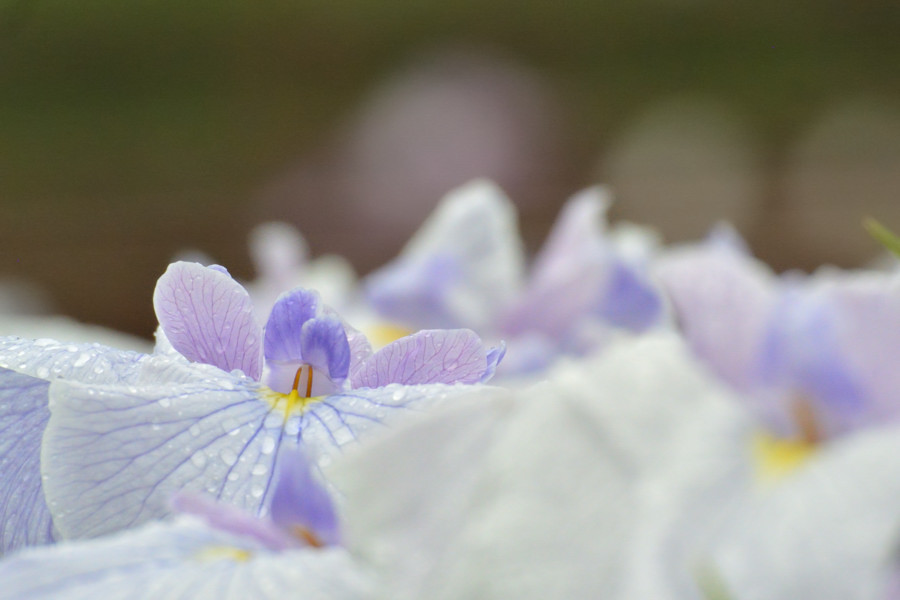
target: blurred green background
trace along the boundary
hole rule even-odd
[[[759,255],[778,268],[811,268],[824,261],[856,266],[878,251],[859,226],[863,214],[873,214],[895,228],[900,224],[897,188],[900,169],[900,2],[885,0],[732,3],[697,0],[635,0],[631,2],[375,2],[371,0],[320,2],[1,0],[0,5],[0,176],[2,277],[33,281],[46,289],[61,313],[144,335],[153,331],[151,288],[171,257],[188,247],[201,250],[242,278],[253,277],[245,241],[252,225],[273,218],[289,218],[305,232],[314,253],[342,252],[363,272],[390,258],[414,227],[403,211],[404,202],[376,201],[385,221],[374,224],[342,183],[360,163],[349,158],[368,104],[385,99],[379,90],[450,56],[460,56],[458,70],[489,68],[471,85],[509,71],[517,82],[502,93],[518,98],[517,89],[535,90],[536,105],[522,114],[547,114],[534,137],[508,143],[513,153],[528,145],[528,160],[545,168],[499,180],[521,206],[526,242],[535,248],[567,194],[602,179],[619,197],[613,215],[658,226],[670,242],[696,236],[720,217],[733,219]],[[484,145],[477,139],[468,150],[463,141],[435,159],[436,169]],[[439,199],[412,190],[416,221]],[[441,136],[441,130],[413,127],[391,139],[402,146],[410,136]],[[398,158],[385,169],[394,184],[408,173]],[[368,166],[398,155],[388,146]]]

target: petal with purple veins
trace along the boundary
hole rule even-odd
[[[49,418],[47,399],[49,382],[6,369],[0,369],[0,463],[2,467],[0,474],[0,555],[25,546],[44,544],[54,541],[52,519],[43,495],[40,467],[40,448],[44,429]]]
[[[177,367],[194,371],[191,382],[124,385],[87,385],[65,381],[52,382],[50,393],[51,416],[46,429],[41,457],[45,494],[59,532],[66,538],[91,537],[123,529],[168,514],[171,494],[183,490],[207,493],[257,514],[268,492],[278,448],[285,440],[286,417],[275,403],[262,399],[259,386],[247,379],[236,378],[204,364],[181,365]],[[172,362],[160,356],[152,362]]]
[[[260,377],[262,365],[262,340],[261,329],[253,317],[251,300],[245,289],[228,275],[216,269],[195,263],[178,262],[172,264],[157,282],[153,299],[156,315],[167,339],[176,350],[191,361],[213,365],[227,372],[238,369],[256,380]]]
[[[33,340],[14,337],[0,337],[0,368],[6,368],[44,380],[63,378],[85,382],[112,383],[130,380],[136,376],[142,361],[147,356],[136,352],[115,349],[98,344],[86,343],[75,344],[48,339]]]
[[[487,369],[486,351],[480,338],[473,331],[466,329],[450,330],[424,330],[391,343],[378,351],[361,363],[351,375],[351,385],[355,388],[364,387],[373,388],[395,383],[410,385],[437,383],[475,383],[481,381]]]

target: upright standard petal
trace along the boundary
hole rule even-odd
[[[395,261],[370,276],[366,284],[368,294],[376,307],[386,316],[413,327],[470,327],[481,330],[493,323],[520,290],[525,255],[517,231],[515,208],[498,187],[488,181],[474,181],[448,194]]]
[[[501,322],[501,330],[510,335],[521,335],[538,330],[549,339],[559,341],[586,316],[597,309],[609,268],[610,254],[601,237],[604,224],[604,214],[608,201],[600,188],[594,188],[580,193],[567,202],[536,259],[526,290],[515,304],[504,316]]]
[[[367,600],[375,597],[375,583],[369,574],[357,564],[346,550],[339,548],[317,549],[300,548],[279,552],[270,551],[250,538],[215,530],[194,519],[184,517],[173,523],[153,523],[139,529],[96,540],[64,543],[56,546],[28,550],[0,562],[0,600],[55,600],[63,597],[69,600],[219,600],[283,600],[290,597],[299,600]]]
[[[318,315],[321,303],[317,293],[311,290],[299,288],[280,295],[273,307],[265,327],[264,353],[267,360],[290,361],[300,360],[303,356],[301,333],[304,324]]]
[[[675,317],[691,347],[719,376],[743,392],[751,391],[758,383],[758,360],[777,296],[775,277],[763,265],[729,247],[714,242],[706,245],[675,252],[659,262],[656,272],[672,305]]]
[[[41,481],[40,462],[40,448],[44,429],[49,418],[47,399],[49,382],[6,369],[0,368],[0,464],[3,468],[0,472],[0,555],[24,546],[44,544],[54,540],[52,519],[44,498]]]
[[[486,350],[480,338],[473,331],[466,329],[451,330],[424,330],[391,343],[364,360],[351,375],[351,385],[355,388],[365,387],[373,388],[395,383],[410,385],[437,383],[479,383],[488,369]]]
[[[238,368],[250,377],[259,380],[262,368],[262,339],[261,329],[254,319],[250,297],[242,286],[220,270],[194,263],[178,262],[172,264],[158,281],[153,298],[156,315],[167,339],[176,350],[191,361],[213,365],[229,372]]]

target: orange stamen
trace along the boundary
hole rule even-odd
[[[292,389],[293,393],[298,391],[299,382],[302,370],[303,370],[303,366],[301,364],[301,366],[297,371],[292,385]],[[311,372],[311,367],[310,370]]]
[[[311,396],[313,377],[313,371],[311,366],[307,365],[302,365],[297,371],[292,386],[292,392],[296,392],[299,396],[299,385],[302,371],[304,366],[307,366],[307,371],[306,398],[310,398]]]
[[[310,530],[300,525],[296,525],[291,528],[293,533],[296,538],[300,539],[306,543],[311,547],[316,548],[321,548],[325,546],[324,542]]]

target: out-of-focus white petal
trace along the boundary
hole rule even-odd
[[[708,380],[677,337],[664,337],[625,343],[592,362],[565,365],[550,372],[546,384],[513,392],[514,398],[473,395],[470,402],[449,406],[337,460],[329,472],[346,497],[345,510],[349,544],[385,571],[392,598],[632,598],[648,590],[667,590],[671,586],[691,587],[689,561],[730,511],[733,500],[746,486],[748,471],[744,413],[719,385]]]
[[[883,585],[882,578],[900,534],[900,428],[891,427],[856,434],[834,442],[802,469],[751,503],[743,514],[734,520],[734,525],[710,559],[735,598],[742,600],[795,600],[799,598],[814,598],[818,600],[848,600],[878,598],[874,591]]]
[[[26,551],[0,562],[0,600],[33,600],[47,599],[90,600],[278,600],[293,598],[300,600],[360,600],[373,597],[374,583],[345,550],[339,548],[318,550],[302,549],[276,553],[261,548],[251,540],[211,529],[191,519],[183,519],[173,523],[156,523],[110,537]]]

